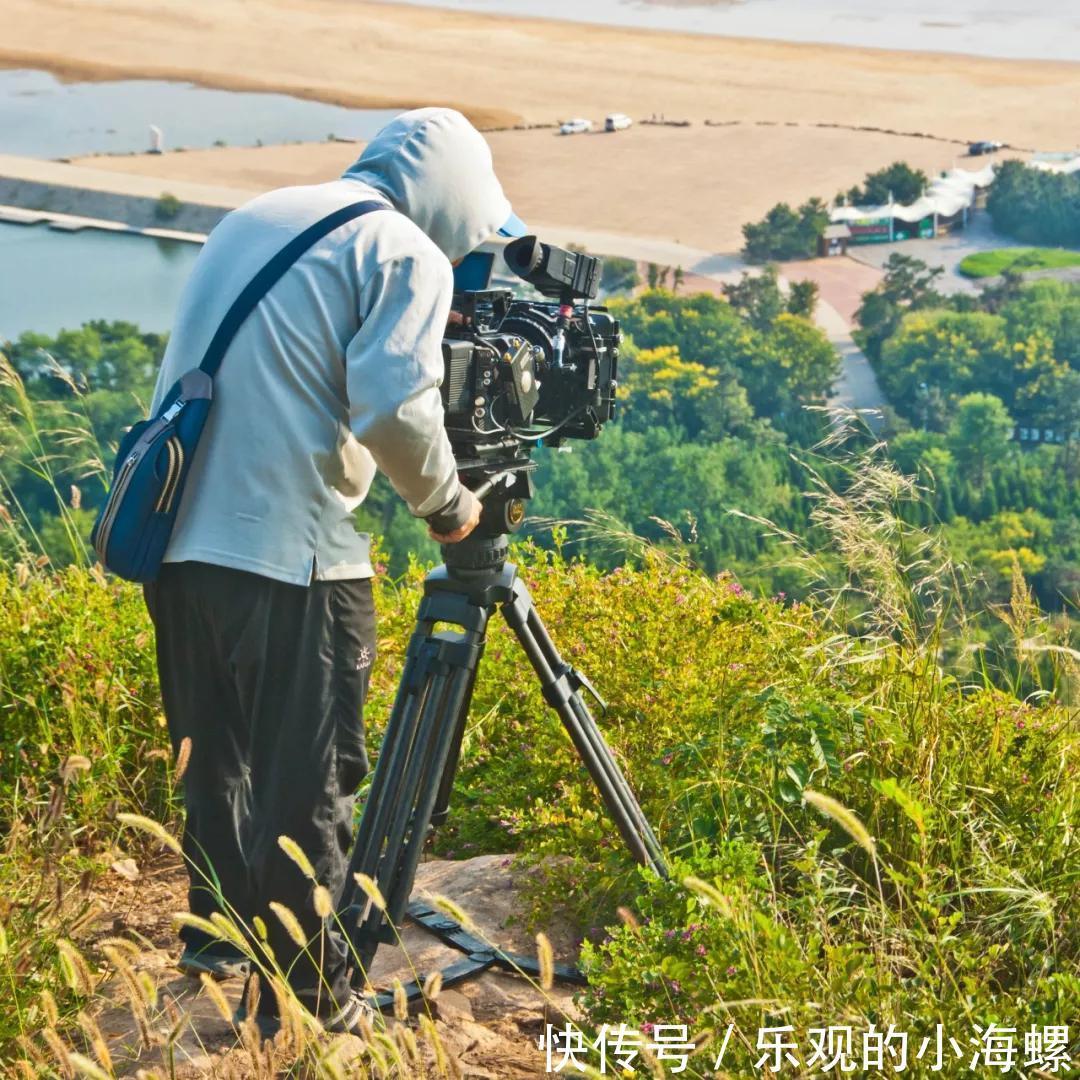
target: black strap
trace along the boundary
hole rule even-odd
[[[212,378],[216,375],[229,345],[244,321],[273,286],[303,253],[319,240],[344,224],[371,211],[390,208],[386,202],[368,200],[343,207],[310,226],[284,246],[253,278],[230,307],[207,349],[199,368]]]

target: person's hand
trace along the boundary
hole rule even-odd
[[[482,510],[482,502],[471,492],[466,489],[465,498],[469,507],[469,516],[465,523],[449,533],[438,533],[429,527],[429,536],[438,543],[447,544],[453,544],[462,541],[472,533],[479,522]]]

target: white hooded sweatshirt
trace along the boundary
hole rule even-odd
[[[211,234],[186,285],[155,389],[154,409],[177,378],[199,363],[216,328],[241,289],[289,239],[341,206],[377,198],[389,204],[337,229],[315,245],[279,280],[236,334],[215,380],[213,404],[192,465],[165,561],[195,560],[245,570],[290,583],[372,576],[368,537],[355,530],[350,513],[364,500],[378,466],[417,517],[440,512],[453,519],[462,494],[445,428],[439,388],[443,375],[441,344],[452,297],[452,263],[497,231],[511,215],[484,139],[459,112],[430,107],[405,113],[382,129],[342,178],[328,183],[272,190],[227,215]]]

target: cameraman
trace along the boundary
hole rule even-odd
[[[205,918],[218,910],[250,929],[260,915],[276,960],[297,996],[332,1031],[352,1031],[367,1008],[354,988],[345,937],[313,906],[313,883],[278,846],[281,835],[295,840],[310,861],[315,879],[338,900],[351,848],[355,790],[369,770],[361,711],[377,646],[368,537],[355,532],[352,517],[379,468],[436,540],[452,544],[466,538],[479,522],[480,503],[459,481],[443,424],[441,339],[451,310],[452,264],[496,232],[519,236],[525,231],[502,192],[485,139],[454,110],[431,108],[404,113],[383,128],[340,180],[268,192],[228,215],[210,236],[187,285],[157,383],[155,403],[204,350],[232,300],[276,250],[315,221],[344,205],[375,198],[387,205],[338,228],[302,255],[241,326],[214,383],[215,402],[194,461],[163,568],[145,596],[156,627],[159,676],[171,741],[176,750],[190,738],[190,757],[184,778],[190,911]],[[185,926],[181,969],[220,978],[247,973],[248,964],[236,948]],[[299,950],[269,905],[272,900],[292,910],[310,944]],[[277,1026],[275,997],[263,978],[257,1019],[266,1035]]]

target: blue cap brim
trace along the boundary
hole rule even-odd
[[[498,235],[506,237],[515,238],[528,235],[528,229],[524,222],[515,214],[511,213],[510,217],[507,220],[498,230]]]

